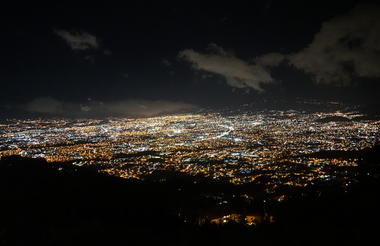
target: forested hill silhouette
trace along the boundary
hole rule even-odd
[[[354,158],[362,160],[360,165],[375,164],[379,161],[380,147],[380,142],[373,147],[371,148],[363,148],[365,149],[355,151],[355,150],[350,151],[340,150],[322,151],[309,154],[302,155],[302,156],[320,158]]]
[[[261,210],[260,189],[252,185],[240,186],[211,182],[197,178],[171,173],[157,173],[145,181],[126,180],[99,173],[92,167],[79,167],[66,163],[48,163],[43,159],[31,159],[18,156],[3,157],[0,161],[0,204],[0,245],[181,245],[220,245],[243,244],[288,245],[357,245],[371,242],[374,246],[380,243],[377,233],[377,227],[372,226],[372,222],[380,221],[378,196],[379,192],[379,146],[366,151],[360,163],[360,183],[347,193],[333,187],[307,188],[299,191],[298,195],[277,205],[268,204],[264,209],[275,215],[275,223],[251,227],[241,224],[231,223],[221,226],[206,223],[201,225],[194,222],[191,217],[185,218],[179,215],[184,211],[197,212],[209,209],[218,210],[217,206],[203,197],[221,194],[233,194],[243,191],[256,197],[254,205],[241,204],[232,206],[227,211],[247,211],[251,209]],[[166,180],[161,183],[156,180]]]
[[[328,123],[329,122],[339,122],[350,121],[350,119],[346,117],[340,116],[329,116],[331,117],[326,117],[321,119],[315,120],[318,122]]]

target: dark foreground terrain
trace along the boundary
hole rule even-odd
[[[90,167],[79,167],[64,163],[51,164],[42,159],[28,159],[16,156],[2,158],[0,164],[0,245],[241,245],[380,245],[379,181],[380,153],[378,146],[355,155],[360,157],[359,182],[347,191],[333,184],[295,190],[284,190],[287,199],[281,201],[267,197],[259,186],[252,184],[237,186],[171,173],[157,173],[142,181],[125,180],[101,174]],[[210,219],[229,213],[258,214],[263,217],[257,225],[249,226],[245,223],[231,222],[220,225],[209,223]],[[247,201],[238,197],[250,197]]]

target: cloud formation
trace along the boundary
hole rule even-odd
[[[172,64],[169,60],[165,59],[162,59],[161,63],[165,66],[168,67],[172,66]]]
[[[98,39],[93,35],[86,32],[72,32],[64,30],[54,30],[55,34],[62,38],[69,45],[71,49],[76,50],[98,49],[100,45]]]
[[[359,5],[345,15],[337,17],[323,23],[320,32],[315,35],[314,39],[310,45],[296,54],[289,55],[288,59],[295,67],[313,75],[317,83],[348,83],[355,77],[368,77],[366,78],[380,77],[380,5]]]
[[[348,84],[355,78],[380,78],[380,5],[359,5],[346,14],[334,18],[323,23],[320,31],[314,36],[313,40],[308,46],[301,50],[292,54],[271,53],[262,55],[254,58],[252,63],[245,61],[226,51],[221,47],[211,43],[209,49],[210,53],[200,53],[190,49],[184,50],[179,53],[180,58],[191,63],[194,69],[220,75],[224,77],[228,85],[237,88],[252,88],[258,91],[263,91],[261,85],[267,83],[274,81],[269,70],[281,64],[288,64],[311,75],[313,79],[316,83],[322,83],[344,85]]]
[[[258,63],[254,64],[249,63],[227,52],[221,47],[214,44],[211,44],[209,48],[210,52],[207,54],[198,52],[191,49],[187,49],[179,52],[178,57],[181,59],[191,63],[194,69],[203,71],[219,75],[223,77],[228,85],[235,88],[251,88],[258,91],[263,91],[261,84],[270,83],[273,79],[267,68]]]
[[[256,63],[266,67],[272,67],[280,65],[281,61],[282,63],[286,57],[285,55],[278,53],[269,53],[264,55],[263,55],[256,58],[255,61]]]
[[[193,105],[181,102],[161,101],[137,100],[129,100],[109,102],[92,101],[92,100],[83,103],[63,102],[50,97],[46,97],[42,98],[36,98],[21,107],[29,112],[67,117],[106,117],[110,116],[131,117],[150,117],[160,115],[194,110],[198,108]]]

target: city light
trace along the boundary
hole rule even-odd
[[[345,187],[354,182],[355,174],[346,172],[346,167],[356,167],[358,159],[352,158],[326,158],[316,157],[311,154],[330,150],[353,151],[371,147],[380,139],[380,121],[360,120],[357,112],[308,113],[290,110],[288,111],[267,111],[226,116],[217,113],[189,114],[136,119],[116,118],[105,120],[9,120],[0,126],[1,157],[15,154],[34,158],[43,157],[49,162],[68,162],[78,165],[102,165],[101,171],[118,177],[141,179],[158,170],[173,170],[191,175],[199,175],[216,180],[222,180],[235,184],[240,184],[252,182],[261,183],[274,190],[279,185],[302,187],[313,184],[317,181],[343,180]],[[344,121],[324,122],[320,119],[343,115],[348,119]]]

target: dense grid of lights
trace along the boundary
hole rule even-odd
[[[216,113],[190,114],[137,119],[115,118],[104,120],[9,120],[0,125],[0,156],[16,154],[31,157],[42,157],[51,162],[71,162],[77,165],[98,165],[100,171],[125,178],[140,178],[150,174],[156,170],[174,170],[192,175],[200,175],[214,179],[223,180],[236,184],[251,182],[261,183],[273,188],[279,185],[306,186],[320,181],[343,180],[345,186],[352,182],[352,173],[347,175],[347,168],[357,166],[357,159],[327,159],[311,157],[306,154],[322,151],[339,150],[360,150],[367,147],[371,147],[380,139],[380,121],[360,119],[358,112],[307,113],[300,111],[288,110],[290,111],[270,111],[236,114],[227,116]],[[350,120],[321,122],[321,118],[341,116]]]

